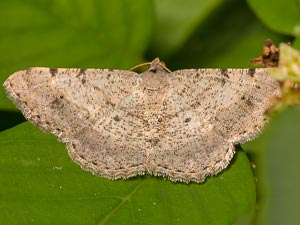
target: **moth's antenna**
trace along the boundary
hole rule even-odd
[[[148,62],[140,64],[139,64],[129,69],[130,70],[132,71],[138,68],[144,66],[152,64],[150,63],[152,62]]]
[[[152,62],[148,62],[140,64],[135,66],[130,69],[131,71],[136,69],[140,67],[148,65],[150,70],[151,68],[151,66],[154,65],[158,65],[160,66],[165,70],[170,73],[172,73],[172,71],[166,67],[165,63],[161,61],[160,60],[159,58],[155,58]]]

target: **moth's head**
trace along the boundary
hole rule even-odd
[[[149,69],[148,70],[149,72],[158,73],[171,73],[171,72],[166,66],[164,62],[160,61],[160,59],[159,58],[155,58],[149,65]]]
[[[140,74],[143,81],[141,85],[144,89],[145,90],[153,91],[161,89],[164,89],[169,86],[169,75],[171,72],[165,65],[164,63],[159,60],[159,58],[155,58],[149,65],[149,66],[148,70]]]

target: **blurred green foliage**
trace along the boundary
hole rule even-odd
[[[219,224],[298,224],[297,208],[300,197],[300,181],[298,176],[300,155],[298,137],[300,111],[296,107],[274,115],[266,129],[258,139],[242,146],[246,153],[240,149],[229,168],[217,176],[210,178],[203,184],[185,184],[173,183],[162,178],[146,176],[134,178],[127,180],[111,181],[97,177],[82,170],[70,160],[63,144],[57,142],[55,137],[43,133],[24,120],[21,114],[7,98],[1,86],[0,91],[0,161],[0,216],[2,224]],[[35,66],[60,67],[114,68],[127,69],[139,63],[159,57],[172,69],[207,67],[251,67],[250,60],[261,54],[264,39],[270,38],[276,43],[293,40],[298,37],[297,28],[300,24],[299,0],[290,0],[283,3],[279,0],[269,3],[256,0],[243,1],[237,0],[188,0],[184,1],[158,0],[113,0],[109,1],[79,0],[1,0],[0,5],[0,83],[17,70]],[[248,160],[257,167],[252,174]]]

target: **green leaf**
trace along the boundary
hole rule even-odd
[[[300,36],[298,37],[296,37],[292,44],[293,47],[297,49],[300,49]]]
[[[0,133],[0,217],[3,224],[97,224],[217,224],[232,224],[238,219],[251,215],[255,202],[255,188],[251,170],[245,153],[241,151],[238,152],[229,168],[217,176],[209,178],[204,184],[195,184],[174,183],[159,177],[146,176],[123,180],[112,181],[95,176],[88,172],[82,170],[78,165],[71,161],[63,144],[58,142],[54,136],[45,134],[27,122],[13,128]]]
[[[254,66],[249,62],[254,58],[262,54],[263,44],[266,39],[270,38],[277,44],[282,41],[289,41],[286,36],[280,35],[273,33],[260,22],[251,11],[245,1],[231,0],[225,3],[219,8],[203,22],[180,50],[171,56],[169,57],[167,67],[174,69],[209,67],[216,68],[250,68]]]
[[[270,129],[268,133],[269,139],[265,146],[265,151],[263,155],[265,173],[266,175],[266,197],[264,203],[265,208],[261,217],[260,224],[268,225],[291,224],[297,224],[299,221],[299,212],[298,207],[300,199],[299,191],[300,189],[300,181],[299,177],[300,165],[299,166],[300,156],[299,130],[300,124],[300,108],[291,107],[287,110],[274,116],[272,123],[270,125]]]
[[[222,3],[222,0],[204,0],[200,1],[190,0],[185,0],[183,5],[183,2],[179,0],[156,0],[156,11],[157,17],[155,29],[155,37],[154,35],[151,48],[153,52],[159,52],[160,56],[164,56],[169,55],[178,49],[188,38],[194,31],[199,24],[203,23],[212,12],[218,6]]]
[[[257,157],[256,162],[259,169],[257,176],[259,177],[258,186],[260,198],[258,208],[259,209],[255,224],[264,225],[298,224],[299,219],[299,212],[298,207],[300,199],[299,191],[300,187],[300,181],[299,177],[300,165],[299,166],[300,156],[299,130],[300,124],[300,107],[291,107],[286,110],[279,113],[274,114],[267,128],[259,138],[252,142],[243,145],[243,149],[252,150],[252,154],[256,153]]]
[[[11,0],[9,1],[0,1],[0,6],[1,10],[0,17],[0,84],[8,77],[8,75],[18,70],[36,66],[58,67],[109,68],[129,68],[141,59],[150,39],[153,25],[154,8],[151,0],[137,1],[133,3],[129,0],[124,0],[98,1],[88,0],[84,1],[78,0],[54,0],[48,1],[44,0],[30,1]],[[14,109],[13,105],[6,99],[3,88],[0,86],[0,109]]]
[[[300,36],[300,0],[284,0],[286,1],[278,0],[269,1],[253,0],[247,0],[248,4],[263,23],[271,29],[277,32],[294,36]]]
[[[269,192],[267,204],[268,204],[266,215],[268,223],[267,224],[273,225],[286,224],[297,224],[299,221],[299,212],[298,207],[300,199],[299,191],[300,189],[300,181],[299,177],[300,165],[299,166],[300,156],[299,130],[300,124],[300,107],[296,108],[291,108],[283,113],[276,115],[270,133],[270,139],[268,145],[266,146],[265,159],[266,172],[267,176]]]

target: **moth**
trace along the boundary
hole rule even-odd
[[[70,69],[60,68],[56,69],[36,67],[14,73],[4,83],[8,96],[22,112],[29,121],[44,131],[56,135],[60,141],[65,143],[70,157],[84,169],[106,178],[113,179],[126,178],[147,173],[159,176],[164,176],[173,181],[188,182],[203,182],[207,176],[215,175],[227,167],[235,152],[235,145],[253,139],[263,128],[268,118],[264,113],[272,104],[269,98],[280,96],[280,89],[277,81],[272,77],[268,75],[268,69],[185,69],[172,72],[157,58],[150,63],[148,70],[140,74],[132,71],[109,69]]]

